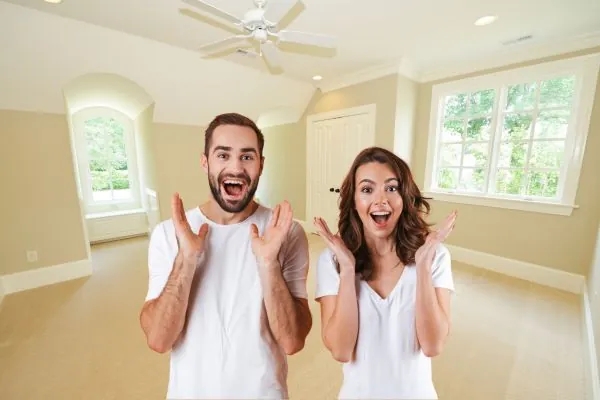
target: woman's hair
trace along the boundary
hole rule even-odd
[[[340,236],[348,248],[353,254],[356,260],[356,272],[360,274],[364,280],[371,280],[373,272],[373,264],[365,241],[362,221],[355,207],[356,174],[359,167],[370,162],[376,162],[387,165],[391,168],[399,182],[399,190],[403,203],[403,209],[393,233],[395,240],[395,249],[399,258],[405,266],[414,262],[416,250],[424,243],[429,230],[429,225],[425,220],[423,214],[428,214],[430,210],[430,205],[422,195],[414,180],[409,167],[403,160],[388,150],[378,147],[371,147],[363,150],[355,159],[341,186],[339,206],[340,210],[338,227]]]

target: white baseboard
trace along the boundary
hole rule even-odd
[[[588,390],[591,395],[590,400],[600,400],[600,378],[597,361],[597,350],[595,346],[595,340],[591,310],[587,288],[588,287],[584,287],[582,299],[583,303],[583,331],[584,357],[586,357],[585,363],[586,375],[586,382],[589,388]]]
[[[91,260],[85,259],[63,264],[35,269],[27,271],[0,276],[0,287],[3,287],[6,295],[43,286],[50,285],[57,283],[92,275],[92,269]]]
[[[585,280],[583,276],[530,263],[481,252],[451,245],[446,245],[452,255],[452,259],[477,267],[482,268],[517,278],[558,289],[578,294],[583,292]]]

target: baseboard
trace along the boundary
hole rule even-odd
[[[593,327],[592,315],[587,287],[585,285],[584,287],[582,299],[583,303],[583,331],[584,357],[586,357],[585,363],[587,391],[591,395],[590,400],[600,400],[600,378],[597,361],[597,354],[595,344],[595,339]]]
[[[16,273],[0,276],[0,287],[3,286],[5,295],[44,286],[71,280],[91,275],[92,271],[91,260],[85,259],[77,261]]]
[[[575,274],[530,263],[481,252],[451,245],[446,245],[452,255],[452,259],[477,267],[489,270],[542,285],[578,294],[583,293],[585,278],[581,275]]]

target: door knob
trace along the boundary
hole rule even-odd
[[[338,189],[337,187],[335,190],[336,193],[339,193],[340,191],[339,187]]]
[[[334,192],[334,188],[333,187],[329,189],[330,192]]]

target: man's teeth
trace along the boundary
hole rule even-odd
[[[224,184],[238,185],[242,185],[243,183],[242,181],[232,180],[226,180],[225,179]]]

